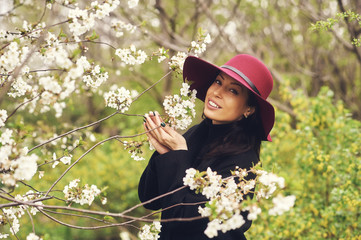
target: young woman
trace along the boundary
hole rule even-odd
[[[266,99],[269,95],[273,86],[273,79],[267,67],[259,60],[249,55],[242,54],[234,57],[223,66],[219,67],[193,56],[188,57],[184,64],[183,79],[192,82],[191,89],[196,89],[198,98],[204,101],[203,121],[186,132],[183,136],[165,124],[157,112],[146,115],[145,129],[156,129],[148,133],[148,138],[157,151],[152,156],[140,180],[138,192],[140,200],[144,202],[183,186],[183,179],[186,169],[193,167],[204,172],[208,167],[225,177],[229,176],[236,166],[249,169],[259,161],[260,147],[262,140],[272,141],[269,135],[274,123],[274,109]],[[186,188],[175,193],[146,204],[145,207],[152,210],[162,209],[162,219],[187,218],[199,216],[198,205],[187,205],[181,203],[194,203],[207,201],[206,197]],[[204,232],[207,226],[208,220],[202,219],[188,222],[176,221],[162,223],[162,230],[160,234],[160,240],[197,240],[208,239]],[[243,218],[247,221],[241,228],[224,233],[220,232],[215,239],[245,239],[244,232],[248,230],[251,224],[247,219],[246,211]],[[178,206],[167,209],[174,205]]]

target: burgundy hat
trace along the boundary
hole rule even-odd
[[[183,70],[183,79],[191,82],[191,89],[197,89],[197,98],[204,101],[206,96],[207,90],[216,78],[219,73],[222,72],[228,75],[239,82],[250,90],[255,95],[259,105],[260,114],[264,130],[265,131],[264,140],[272,141],[269,133],[274,125],[275,115],[273,106],[266,100],[270,93],[273,87],[273,79],[271,73],[261,61],[251,55],[242,54],[234,57],[220,67],[214,65],[199,58],[192,56],[187,57],[184,63]]]

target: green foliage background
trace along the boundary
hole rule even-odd
[[[333,100],[333,92],[326,87],[322,88],[318,95],[312,98],[306,98],[301,91],[290,92],[285,85],[282,89],[282,97],[291,102],[294,116],[277,110],[275,128],[273,132],[273,142],[264,144],[262,156],[264,169],[272,170],[285,178],[287,184],[286,193],[296,195],[297,199],[294,207],[290,212],[278,217],[263,215],[255,221],[252,227],[247,233],[250,239],[361,239],[361,221],[360,217],[361,199],[360,185],[361,181],[361,158],[360,151],[361,141],[360,122],[351,118],[349,110],[345,108],[343,102]]]

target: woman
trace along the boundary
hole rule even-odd
[[[219,67],[193,56],[188,57],[185,61],[183,69],[183,79],[192,82],[191,89],[196,89],[198,98],[205,102],[203,114],[205,118],[201,123],[188,130],[183,136],[164,124],[158,113],[152,113],[146,116],[144,125],[145,129],[156,129],[148,133],[148,138],[156,150],[141,177],[138,192],[140,200],[144,202],[183,186],[183,179],[186,169],[193,167],[203,172],[209,167],[224,177],[231,176],[230,171],[237,167],[249,169],[259,161],[260,146],[262,140],[272,141],[269,135],[274,123],[274,109],[271,104],[266,101],[273,87],[273,80],[271,74],[265,65],[257,59],[249,55],[242,54],[234,57],[223,66]],[[162,219],[187,218],[199,216],[198,205],[179,205],[179,203],[194,203],[208,201],[203,195],[197,194],[188,188],[179,191],[145,205],[146,208],[154,210],[162,209]],[[176,221],[162,223],[162,230],[160,234],[160,239],[175,240],[180,239],[195,240],[208,239],[204,232],[207,226],[208,220],[202,219],[188,222]],[[250,227],[251,222],[247,220],[247,214],[245,211],[244,216],[246,222],[241,228],[224,233],[220,232],[216,239],[245,239],[244,232]],[[178,204],[176,207],[166,208]]]

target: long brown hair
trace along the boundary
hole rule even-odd
[[[249,91],[247,102],[248,107],[254,107],[255,109],[254,113],[247,118],[243,117],[241,120],[233,122],[232,126],[228,132],[221,138],[215,139],[207,148],[206,154],[203,157],[203,159],[225,156],[234,155],[251,150],[252,149],[254,150],[259,158],[260,153],[261,141],[264,135],[264,131],[262,123],[257,100],[254,94]]]

